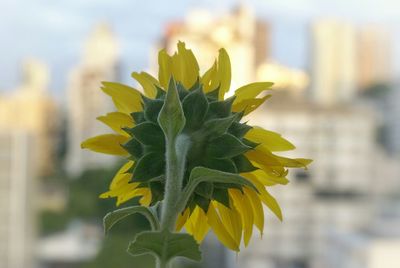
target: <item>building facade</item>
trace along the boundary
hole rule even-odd
[[[0,95],[0,129],[18,129],[28,131],[32,136],[34,149],[38,155],[33,159],[39,175],[49,175],[53,173],[55,168],[56,160],[58,124],[58,110],[54,100],[53,100],[48,91],[49,76],[49,72],[45,64],[37,60],[26,60],[23,66],[23,73],[22,82],[20,86],[8,94]]]
[[[72,71],[69,78],[69,84],[67,90],[67,122],[68,126],[67,133],[67,146],[66,169],[71,175],[77,175],[87,168],[92,168],[109,165],[113,163],[113,158],[108,156],[91,153],[80,148],[81,142],[90,137],[107,132],[107,127],[94,119],[97,117],[113,110],[110,98],[101,91],[101,81],[116,81],[118,72],[119,45],[113,34],[107,25],[99,25],[89,37],[85,44],[83,56],[80,63]]]
[[[32,142],[32,136],[25,130],[20,130],[14,129],[8,130],[2,129],[0,132],[0,201],[0,259],[1,267],[8,268],[20,268],[33,267],[34,257],[35,220],[34,216],[36,211],[34,193],[37,175],[34,168],[34,156]]]
[[[170,22],[167,26],[161,41],[160,47],[164,47],[171,53],[176,50],[176,45],[179,40],[184,41],[191,50],[197,55],[201,55],[198,59],[200,68],[204,73],[211,65],[217,56],[218,51],[222,46],[226,49],[231,59],[232,71],[232,88],[236,88],[252,81],[256,78],[256,69],[268,58],[269,50],[269,30],[267,24],[257,19],[253,13],[253,11],[245,6],[239,6],[231,12],[219,17],[213,17],[209,11],[203,10],[194,10],[189,13],[184,21],[180,21]]]
[[[373,112],[365,107],[349,106],[331,106],[327,107],[313,104],[297,98],[276,94],[269,103],[261,110],[248,118],[250,123],[278,132],[296,145],[295,155],[287,154],[292,157],[307,157],[315,160],[306,172],[301,170],[290,173],[290,183],[284,187],[276,186],[270,188],[271,193],[276,197],[282,208],[284,215],[283,223],[278,221],[266,210],[265,237],[261,240],[257,233],[248,249],[244,249],[240,256],[238,267],[254,268],[269,267],[273,268],[282,267],[304,268],[309,267],[322,267],[321,262],[328,249],[328,235],[331,230],[353,231],[364,228],[370,222],[372,215],[372,209],[371,204],[374,200],[374,193],[373,182],[376,176],[374,163],[378,165],[375,158],[376,146],[375,138],[376,124],[376,119]]]

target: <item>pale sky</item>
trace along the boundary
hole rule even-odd
[[[49,64],[52,74],[52,91],[61,92],[65,89],[68,72],[78,62],[83,42],[96,23],[103,21],[110,23],[121,44],[122,54],[122,70],[128,78],[131,70],[140,70],[147,67],[149,54],[154,43],[159,37],[163,29],[163,25],[170,20],[182,19],[191,8],[207,8],[217,15],[226,12],[233,6],[240,2],[245,2],[254,9],[258,17],[272,24],[272,56],[279,62],[295,67],[307,68],[308,32],[308,25],[315,19],[322,17],[330,17],[361,24],[378,24],[392,33],[395,47],[394,59],[396,72],[400,78],[400,1],[396,0],[245,0],[240,1],[228,0],[161,0],[157,1],[143,0],[33,0],[0,0],[0,91],[16,87],[20,78],[20,65],[24,58],[31,57],[38,58]]]

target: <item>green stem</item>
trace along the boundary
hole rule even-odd
[[[180,212],[180,208],[179,201],[182,194],[182,186],[184,173],[185,171],[186,157],[190,144],[189,138],[184,135],[180,135],[174,140],[166,140],[166,176],[165,195],[162,209],[161,226],[162,230],[166,229],[170,231],[174,231],[177,218]]]
[[[171,267],[169,263],[159,259],[157,259],[156,262],[156,267],[159,268],[169,268]]]
[[[190,141],[188,137],[184,135],[181,135],[172,140],[166,139],[166,180],[164,201],[162,205],[161,226],[161,230],[168,230],[172,232],[175,230],[176,221],[179,214],[181,212],[179,203],[182,193],[182,186],[185,169],[186,159],[186,155],[190,146]],[[157,260],[156,268],[170,268],[170,264],[161,258]]]

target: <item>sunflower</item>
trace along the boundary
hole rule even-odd
[[[119,83],[103,82],[102,91],[112,98],[117,111],[98,117],[98,120],[110,127],[115,133],[102,135],[90,138],[82,143],[82,147],[97,152],[126,157],[127,161],[116,174],[111,183],[108,191],[100,195],[101,198],[116,198],[117,206],[139,196],[141,206],[151,206],[164,199],[166,179],[166,144],[163,131],[157,119],[164,104],[168,90],[172,87],[176,90],[184,113],[185,123],[182,131],[191,142],[186,155],[182,187],[188,184],[192,171],[200,166],[226,175],[227,181],[223,182],[207,181],[199,183],[183,205],[176,222],[176,231],[185,228],[199,244],[211,229],[225,246],[235,251],[239,251],[242,240],[246,247],[252,236],[254,225],[262,235],[264,226],[264,204],[282,221],[282,213],[278,203],[268,191],[269,187],[279,184],[284,185],[288,183],[288,168],[305,168],[312,160],[299,158],[293,159],[276,155],[275,152],[292,150],[296,147],[277,133],[242,122],[242,118],[258,108],[271,95],[266,95],[265,91],[270,90],[273,83],[267,82],[256,82],[238,88],[232,97],[225,98],[225,94],[230,90],[231,78],[231,67],[228,53],[220,48],[218,57],[210,68],[201,76],[197,61],[191,50],[187,49],[182,41],[177,44],[177,52],[171,56],[164,50],[160,51],[158,57],[159,68],[158,79],[145,72],[131,74],[143,88],[142,93],[136,89]],[[245,184],[228,180],[233,175],[242,177],[249,183]]]

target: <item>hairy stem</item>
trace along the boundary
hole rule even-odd
[[[180,208],[179,201],[182,194],[182,186],[185,169],[186,159],[186,155],[190,146],[190,139],[185,135],[180,135],[174,140],[166,140],[166,175],[165,196],[162,209],[161,225],[161,229],[167,229],[170,231],[174,231],[177,218],[180,212]]]

